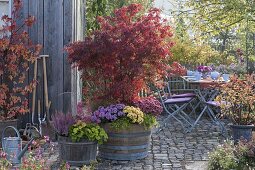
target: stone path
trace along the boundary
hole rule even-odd
[[[186,134],[183,133],[183,130],[179,124],[175,122],[170,122],[159,134],[153,133],[152,136],[152,142],[149,153],[148,157],[142,160],[132,161],[117,161],[103,160],[99,161],[98,170],[116,169],[131,170],[131,169],[136,170],[142,169],[147,170],[157,169],[168,170],[172,169],[175,170],[189,169],[196,164],[193,163],[196,161],[208,161],[208,152],[213,149],[221,143],[223,143],[224,139],[219,133],[219,129],[215,126],[211,126],[211,122],[207,120],[203,120],[197,128],[190,133]],[[201,167],[206,167],[206,163],[202,163],[205,165]],[[190,166],[185,166],[190,163]],[[200,164],[196,167],[199,168]]]
[[[154,131],[152,135],[152,140],[150,148],[148,157],[144,159],[140,160],[130,161],[120,161],[102,160],[98,159],[97,169],[100,170],[166,170],[183,170],[181,169],[193,170],[206,169],[207,165],[208,156],[208,152],[210,151],[220,144],[223,143],[224,139],[219,133],[219,129],[217,126],[213,126],[208,120],[204,119],[200,123],[191,133],[184,134],[183,130],[180,125],[176,122],[171,121],[162,131],[157,134]],[[56,154],[50,156],[51,163],[58,160],[57,151]],[[163,119],[164,117],[160,118]]]

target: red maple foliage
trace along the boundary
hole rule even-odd
[[[41,47],[40,45],[33,45],[29,38],[28,32],[24,31],[24,27],[30,27],[34,23],[35,19],[34,17],[30,16],[24,20],[23,24],[17,24],[17,20],[19,17],[19,12],[22,6],[21,0],[13,0],[13,6],[12,17],[7,17],[9,16],[5,15],[0,19],[5,23],[0,30],[0,120],[10,119],[14,118],[19,114],[23,114],[28,112],[28,102],[27,97],[28,93],[32,91],[35,82],[26,83],[26,75],[29,68],[29,63],[32,63],[39,54]]]
[[[66,47],[70,62],[76,66],[82,71],[82,77],[84,82],[84,87],[83,91],[85,96],[89,96],[90,101],[98,102],[98,100],[112,102],[120,102],[126,104],[130,104],[133,100],[137,98],[140,90],[147,87],[146,82],[153,82],[158,78],[166,74],[166,66],[165,64],[170,54],[169,50],[172,46],[174,44],[168,41],[172,35],[171,27],[161,18],[159,9],[153,8],[146,14],[142,15],[140,12],[142,9],[141,5],[137,4],[131,4],[130,6],[126,6],[116,10],[115,9],[114,16],[99,17],[98,21],[101,29],[94,32],[83,41],[72,43]]]
[[[179,63],[177,62],[173,62],[170,66],[168,70],[168,76],[171,77],[185,76],[187,73],[187,69]]]

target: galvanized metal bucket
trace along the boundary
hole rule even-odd
[[[3,131],[2,136],[2,144],[3,150],[7,155],[7,160],[8,160],[13,164],[19,164],[21,163],[21,159],[18,159],[19,154],[20,155],[22,148],[22,140],[18,131],[15,127],[11,126],[7,126]],[[5,133],[7,129],[12,129],[16,132],[17,136],[15,137],[5,137]]]

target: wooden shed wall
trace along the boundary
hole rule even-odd
[[[41,54],[47,55],[51,56],[47,60],[47,71],[49,100],[52,102],[50,110],[51,114],[57,111],[69,112],[74,111],[77,101],[77,97],[79,93],[79,80],[77,71],[72,69],[70,65],[67,61],[67,57],[64,51],[64,46],[70,42],[83,39],[85,22],[84,15],[85,17],[85,0],[23,0],[23,8],[21,12],[21,18],[24,18],[29,15],[35,16],[37,22],[28,31],[33,42],[41,44],[43,47]],[[38,82],[36,100],[44,101],[42,62],[40,59],[38,62],[38,76],[37,78]],[[31,115],[27,115],[21,119],[22,126],[31,119]],[[32,65],[28,76],[29,80],[33,80],[33,67]],[[32,102],[32,95],[30,95],[30,107]],[[45,106],[41,110],[45,111]]]

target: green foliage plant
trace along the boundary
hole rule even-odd
[[[208,170],[226,170],[235,169],[238,167],[238,163],[236,159],[235,158],[233,147],[234,144],[230,143],[227,143],[220,146],[214,151],[209,154],[209,157]]]
[[[82,140],[83,139],[87,139],[90,141],[96,141],[100,144],[101,144],[106,141],[107,141],[108,137],[106,133],[103,128],[102,129],[99,125],[90,123],[91,124],[86,124],[85,122],[79,121],[78,122],[70,127],[69,131],[69,135],[71,138],[73,142],[78,142]]]
[[[157,123],[156,117],[150,114],[145,114],[144,116],[144,120],[142,124],[145,128],[146,129],[150,129],[158,125],[158,121]]]
[[[130,119],[127,117],[124,117],[120,118],[112,122],[111,123],[111,128],[116,129],[114,130],[119,130],[117,129],[121,130],[125,129],[129,129],[131,124],[132,124]]]
[[[253,166],[254,168],[255,166],[255,141],[245,142],[247,141],[242,140],[236,145],[234,145],[234,143],[230,141],[226,141],[223,145],[218,146],[215,150],[210,153],[209,152],[208,170],[251,170]]]

